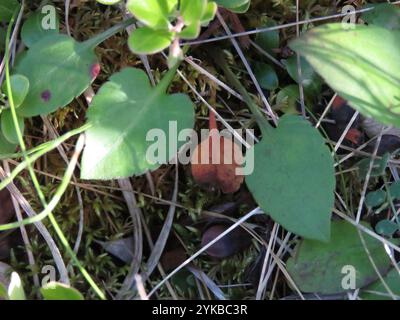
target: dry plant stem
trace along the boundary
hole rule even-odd
[[[70,284],[68,273],[67,269],[64,262],[59,250],[54,240],[43,223],[40,221],[33,224],[38,230],[47,244],[53,257],[55,263],[58,271],[60,275],[60,281],[68,285]],[[21,207],[29,217],[33,217],[37,215],[35,211],[32,208],[29,203],[13,183],[8,183],[7,188],[13,196],[18,202]],[[8,176],[0,166],[0,179],[3,180]]]
[[[78,253],[83,233],[84,219],[84,212],[83,201],[80,188],[77,184],[75,187],[79,206],[80,218],[77,237],[75,242],[74,249],[73,249],[75,253]],[[52,124],[47,117],[43,116],[42,115],[42,119],[49,133],[50,138],[53,139],[59,138],[59,135]],[[66,154],[64,146],[62,144],[57,147],[60,154],[67,166],[68,166],[70,162]],[[72,180],[77,183],[77,179],[75,175],[73,175]]]
[[[26,229],[24,225],[21,225],[20,229],[21,235],[25,246],[26,254],[27,252],[28,261],[32,271],[34,272],[33,276],[33,280],[35,287],[39,288],[40,287],[40,283],[39,278],[37,272],[35,272],[36,268],[36,264],[34,256],[31,249],[31,244]],[[20,206],[16,198],[12,195],[11,196],[11,197],[14,208],[17,218],[19,222],[23,220],[22,214],[20,208]],[[9,161],[3,161],[3,165],[6,172],[8,175],[10,172],[10,168],[8,162]]]
[[[250,76],[265,106],[269,116],[270,116],[274,124],[277,125],[278,121],[277,117],[274,113],[261,88],[254,74],[243,53],[240,47],[235,38],[231,38],[231,41],[246,68],[246,69]],[[232,34],[227,25],[220,14],[219,14],[217,10],[217,16],[226,33],[229,35],[233,35]],[[243,95],[242,91],[241,94]]]
[[[257,29],[249,31],[234,34],[223,36],[221,36],[209,39],[190,41],[182,43],[181,42],[181,46],[192,45],[190,46],[208,43],[230,39],[261,33],[271,31],[284,29],[292,27],[296,27],[298,25],[312,24],[318,22],[344,17],[348,15],[347,11],[346,13],[342,13],[321,17],[309,19],[304,20],[271,27]],[[374,10],[374,6],[369,8],[367,8],[354,11],[355,14],[366,12]],[[395,2],[392,2],[392,4],[400,4],[400,0]]]

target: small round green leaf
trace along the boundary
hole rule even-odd
[[[273,90],[277,88],[279,84],[278,76],[277,75],[274,69],[269,65],[265,63],[256,63],[255,65],[254,72],[257,80],[262,88],[269,90]]]
[[[185,27],[179,34],[179,36],[180,38],[188,40],[195,39],[199,36],[200,30],[201,27],[200,22],[195,22],[190,25]]]
[[[286,229],[305,238],[328,241],[330,237],[331,214],[334,202],[335,177],[332,157],[329,150],[319,132],[300,116],[286,115],[280,119],[278,127],[254,146],[254,171],[246,177],[246,183],[253,196],[262,209]],[[246,155],[246,163],[250,163],[253,152],[249,151]]]
[[[390,196],[393,200],[396,199],[400,199],[400,181],[395,181],[389,186],[389,190]]]
[[[27,47],[31,47],[35,43],[39,41],[44,37],[48,35],[53,35],[59,33],[59,16],[56,14],[55,25],[53,29],[52,26],[43,25],[44,18],[46,17],[47,13],[43,13],[39,11],[40,12],[35,12],[30,15],[23,25],[21,31],[21,38],[24,43]]]
[[[147,0],[145,1],[129,0],[127,4],[128,10],[139,20],[143,23],[152,28],[157,29],[162,29],[167,30],[170,24],[168,18],[172,7],[176,6],[177,0],[173,1],[169,0]]]
[[[84,299],[81,293],[77,290],[64,284],[55,282],[50,282],[41,288],[40,291],[42,295],[45,300],[84,300]]]
[[[387,219],[379,221],[375,227],[376,232],[381,235],[389,237],[393,236],[393,235],[399,228],[399,226],[395,223],[389,220],[385,220]]]
[[[157,30],[146,27],[142,27],[137,29],[133,31],[128,40],[129,47],[134,53],[139,54],[153,54],[161,51],[168,47],[171,43],[175,34],[167,30]]]
[[[186,25],[189,25],[196,22],[200,22],[206,10],[207,6],[207,0],[181,0],[180,3],[180,12]]]
[[[1,130],[4,136],[10,143],[14,144],[18,144],[18,138],[16,129],[13,121],[12,114],[10,110],[6,110],[2,112],[1,117]],[[21,130],[21,134],[23,135],[24,129],[24,118],[20,117],[18,117],[18,121],[20,130]]]
[[[29,91],[30,85],[28,78],[22,75],[15,74],[10,77],[10,81],[12,94],[13,97],[14,107],[17,108],[23,103]],[[7,95],[8,91],[7,90],[6,82],[4,82],[2,87],[2,91]]]
[[[218,6],[215,1],[214,3],[212,0],[212,2],[208,2],[206,9],[201,19],[201,25],[203,26],[207,26],[215,17],[218,7]]]
[[[321,81],[319,77],[312,67],[305,58],[301,57],[300,60],[301,72],[302,84],[305,91],[311,95],[315,95],[319,93],[321,89]],[[297,56],[295,55],[288,59],[281,61],[286,67],[289,74],[293,80],[299,83],[298,71]]]
[[[0,130],[0,155],[4,155],[12,153],[14,153],[16,149],[16,144],[10,143],[5,137],[2,132],[2,130]]]
[[[280,39],[279,30],[271,30],[273,31],[263,32],[257,33],[255,42],[263,49],[270,54],[276,57],[276,53],[274,49],[278,49],[280,45]],[[269,20],[269,21],[259,28],[263,28],[274,27],[278,24],[273,20]]]
[[[379,206],[385,202],[386,198],[386,192],[382,190],[375,190],[377,191],[370,192],[366,195],[365,202],[366,206],[370,208],[376,207]]]
[[[331,241],[327,243],[304,239],[297,245],[295,256],[289,259],[286,264],[287,270],[297,286],[303,292],[309,292],[327,294],[332,294],[344,292],[349,289],[342,286],[344,276],[350,271],[354,269],[355,282],[356,288],[361,288],[369,284],[379,278],[369,258],[361,239],[357,228],[346,221],[332,221]],[[382,243],[369,235],[363,233],[364,240],[371,256],[381,274],[386,274],[391,266],[391,261]]]

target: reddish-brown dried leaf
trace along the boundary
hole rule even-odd
[[[241,171],[241,166],[244,161],[241,147],[233,141],[225,137],[221,136],[218,130],[214,113],[210,113],[209,123],[210,131],[209,137],[199,144],[194,151],[191,162],[192,175],[197,183],[213,187],[218,187],[225,193],[233,193],[237,191],[243,182],[244,177]]]

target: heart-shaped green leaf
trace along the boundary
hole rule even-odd
[[[17,144],[19,142],[15,126],[13,121],[12,114],[10,110],[6,110],[2,112],[1,117],[1,130],[4,136],[9,142],[13,144]],[[22,134],[23,136],[24,128],[24,118],[20,117],[18,117],[19,128],[20,128]]]
[[[13,97],[14,107],[17,108],[23,103],[29,91],[30,84],[28,79],[24,76],[16,74],[17,75],[12,75],[10,78],[11,89]],[[4,82],[2,87],[2,91],[7,95],[7,91],[6,82]]]
[[[19,60],[14,69],[15,73],[25,76],[30,81],[30,89],[28,94],[22,105],[18,109],[18,114],[25,117],[29,117],[38,115],[51,113],[57,109],[66,105],[86,90],[97,75],[99,71],[99,65],[92,46],[86,42],[80,43],[65,35],[53,35],[44,38],[33,45],[23,57]]]
[[[31,14],[25,22],[22,27],[21,32],[21,38],[24,43],[27,47],[31,47],[35,43],[39,41],[44,37],[50,35],[58,34],[59,30],[59,17],[60,16],[56,15],[55,28],[44,29],[43,24],[43,20],[47,14],[44,14],[39,11]]]
[[[370,5],[367,7],[373,6],[373,9],[362,14],[362,19],[369,24],[380,26],[391,30],[400,29],[400,8],[392,4],[386,3],[377,4]]]
[[[41,288],[40,291],[42,295],[45,300],[84,300],[84,299],[81,293],[77,290],[64,284],[55,282],[50,282]]]
[[[303,55],[332,88],[352,106],[366,116],[370,116],[383,123],[400,126],[400,60],[398,56],[400,49],[400,32],[389,30],[375,26],[355,25],[349,29],[344,29],[341,23],[326,25],[312,29],[289,45],[292,49]]]
[[[388,293],[385,287],[379,278],[377,281],[366,287],[360,292],[360,297],[365,300],[392,300],[392,296]],[[396,268],[392,268],[386,275],[383,279],[392,292],[398,300],[400,297],[400,277],[399,273]]]
[[[170,24],[168,18],[171,11],[177,4],[178,0],[147,0],[145,1],[129,0],[127,4],[128,10],[139,20],[143,23],[152,28],[157,29],[163,29],[167,30]]]
[[[302,292],[310,292],[328,294],[338,293],[347,291],[349,288],[343,287],[342,282],[347,273],[354,268],[355,284],[356,288],[360,288],[375,281],[378,277],[369,259],[356,227],[345,221],[334,221],[332,224],[331,239],[329,243],[325,243],[313,240],[303,240],[297,245],[296,250],[295,257],[288,259],[286,266],[288,271],[295,283]],[[369,235],[363,233],[366,245],[378,269],[382,274],[386,274],[390,268],[391,262],[382,243]]]
[[[129,38],[128,43],[130,48],[134,53],[139,54],[153,54],[161,51],[168,47],[171,43],[174,37],[174,33],[167,30],[158,30],[147,27],[143,27],[137,29],[132,32]]]
[[[175,70],[171,69],[156,88],[152,88],[146,74],[140,69],[127,68],[111,77],[94,98],[88,112],[88,122],[93,125],[87,132],[87,140],[82,159],[82,165],[81,178],[86,179],[111,179],[139,175],[149,170],[155,170],[162,164],[149,158],[148,153],[149,149],[155,142],[147,137],[153,129],[165,137],[165,145],[160,141],[162,150],[160,152],[166,151],[165,163],[177,154],[172,146],[176,141],[176,137],[172,136],[170,142],[170,127],[175,125],[178,133],[184,129],[192,128],[194,124],[194,111],[193,105],[188,96],[181,94],[166,95],[165,91],[174,74]],[[178,142],[178,148],[184,142]]]
[[[335,182],[333,160],[329,150],[319,132],[299,116],[286,115],[281,118],[277,129],[271,130],[268,136],[264,136],[260,143],[254,145],[254,169],[251,175],[246,176],[246,183],[255,199],[262,209],[286,229],[303,237],[325,241],[329,240],[330,234],[331,212],[333,207]],[[245,161],[249,161],[247,154]]]
[[[189,25],[193,23],[198,22],[202,19],[203,15],[204,14],[207,7],[207,0],[181,0],[180,3],[180,12],[186,25]]]
[[[19,6],[19,2],[16,0],[2,0],[0,3],[0,22],[9,21],[12,17],[15,11]]]

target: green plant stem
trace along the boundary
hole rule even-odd
[[[136,21],[134,18],[129,18],[121,23],[112,27],[101,33],[83,42],[84,45],[90,48],[94,48],[106,40],[122,30],[131,25]]]
[[[78,160],[78,156],[75,155],[71,160],[58,188],[55,194],[52,199],[44,210],[40,213],[32,217],[27,218],[17,222],[0,225],[0,231],[4,231],[21,227],[22,226],[38,222],[42,220],[48,216],[55,208],[61,199],[67,188],[68,187],[77,164]],[[80,153],[83,148],[84,143],[82,137],[82,135],[78,142],[76,147],[77,155]]]
[[[10,22],[7,30],[5,54],[6,59],[5,70],[7,91],[13,120],[17,134],[18,139],[25,162],[27,162],[28,169],[34,186],[38,194],[40,200],[45,210],[48,210],[47,214],[57,234],[68,253],[87,281],[101,299],[106,299],[105,295],[93,280],[86,270],[84,268],[74,253],[52,213],[48,205],[30,161],[29,156],[26,151],[26,146],[23,139],[21,130],[19,126],[15,107],[12,92],[10,77],[10,65],[9,67],[10,49],[9,45],[10,43],[11,31],[14,24],[16,13],[17,15],[18,10],[16,10]],[[61,198],[56,197],[54,204],[55,207]],[[64,178],[68,179],[68,176]]]
[[[15,179],[18,174],[28,167],[42,156],[56,148],[71,137],[75,135],[80,134],[92,126],[90,124],[86,124],[78,129],[73,130],[62,136],[52,141],[46,143],[28,152],[25,152],[26,159],[22,162],[12,171],[8,177],[3,180],[0,184],[0,191],[2,190],[10,183]],[[32,158],[27,156],[32,154]],[[37,150],[34,154],[33,150]],[[24,156],[24,153],[21,154]]]
[[[230,68],[224,57],[223,51],[217,48],[213,48],[211,51],[214,58],[219,66],[222,68],[227,79],[230,83],[232,85],[237,89],[242,96],[245,102],[248,106],[262,132],[263,136],[268,136],[272,132],[273,128],[268,122],[263,115],[256,104],[251,97],[247,91],[237,78]]]

